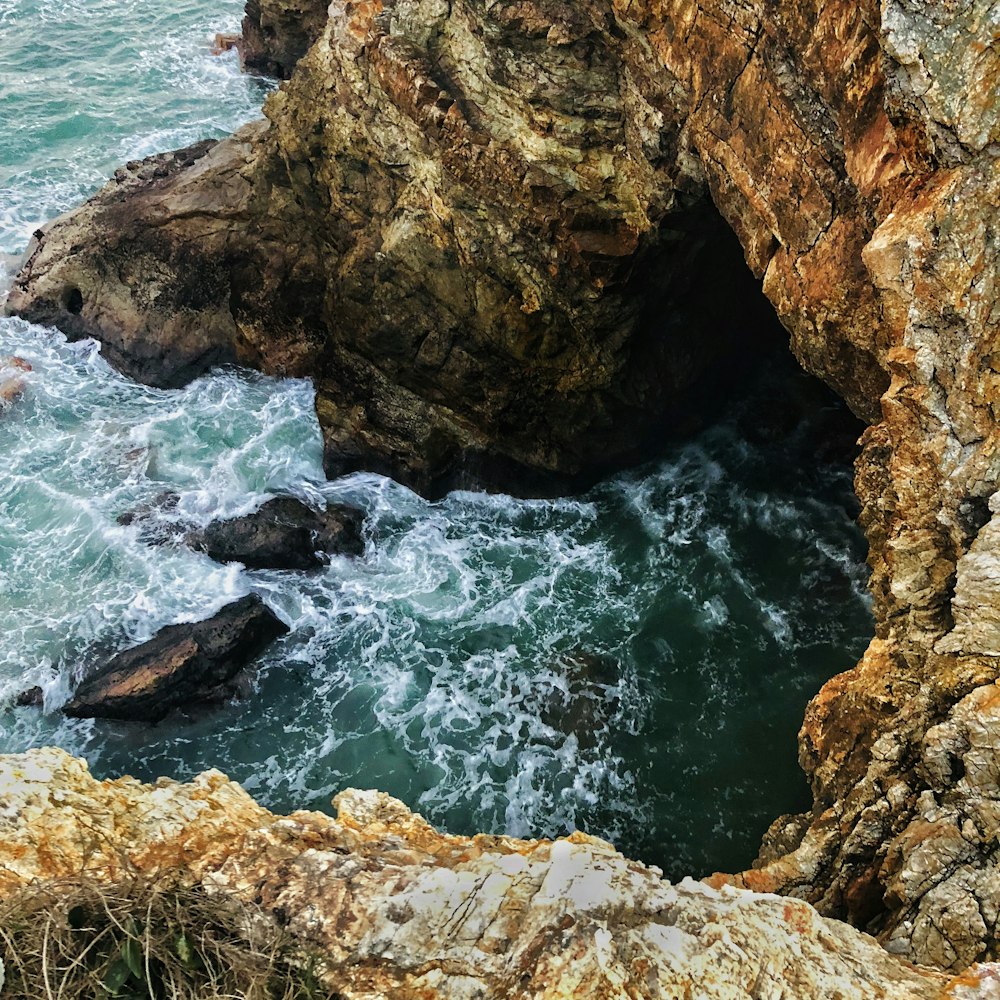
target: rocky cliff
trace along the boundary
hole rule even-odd
[[[740,885],[799,896],[876,934],[891,951],[953,970],[996,955],[1000,899],[997,723],[1000,585],[997,412],[1000,363],[997,292],[1000,98],[1000,10],[985,0],[759,2],[755,0],[500,0],[333,2],[323,31],[266,109],[268,120],[227,141],[128,166],[91,203],[42,232],[9,300],[15,312],[105,341],[110,358],[135,375],[162,383],[186,379],[214,361],[236,358],[275,372],[315,374],[331,473],[362,466],[388,472],[430,493],[479,478],[538,488],[629,460],[646,437],[660,434],[682,389],[734,350],[732,315],[746,303],[716,210],[734,233],[804,366],[831,383],[869,424],[855,478],[870,547],[877,636],[859,666],[829,683],[807,710],[800,753],[815,795],[812,813],[775,822],[755,869],[735,878]]]
[[[324,976],[343,998],[493,998],[497,1000],[618,997],[817,998],[921,1000],[994,996],[1000,969],[985,964],[954,978],[910,965],[885,953],[873,940],[845,925],[822,918],[806,903],[726,887],[718,891],[688,880],[677,887],[661,881],[658,872],[625,859],[608,845],[580,834],[551,843],[480,836],[469,840],[440,834],[397,801],[379,792],[346,791],[337,798],[338,818],[303,811],[281,818],[262,808],[219,772],[207,772],[187,785],[163,780],[149,787],[127,778],[97,783],[81,762],[56,749],[0,758],[0,902],[20,887],[83,874],[96,881],[141,876],[168,880],[172,874],[219,897],[255,904],[264,920],[289,932],[295,942],[322,959]]]

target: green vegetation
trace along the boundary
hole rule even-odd
[[[141,877],[107,886],[82,877],[27,886],[0,902],[0,955],[7,969],[1,1000],[299,1000],[330,1000],[335,994],[319,983],[317,960],[306,956],[259,908],[200,890],[153,883]]]

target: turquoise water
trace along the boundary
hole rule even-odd
[[[93,343],[67,344],[60,333],[0,319],[0,355],[19,353],[34,365],[24,398],[0,417],[0,752],[53,742],[87,758],[97,774],[185,775],[219,765],[270,806],[328,808],[331,795],[346,785],[383,788],[451,830],[550,836],[580,826],[677,875],[747,865],[770,819],[809,802],[795,763],[795,736],[806,702],[825,679],[854,662],[872,632],[863,555],[843,449],[826,445],[851,428],[838,405],[780,355],[748,377],[741,397],[726,400],[715,423],[653,464],[607,481],[581,497],[542,502],[458,492],[433,505],[384,478],[363,474],[326,484],[310,383],[226,369],[173,392],[140,387],[108,369]],[[91,192],[120,161],[228,131],[257,114],[265,85],[240,75],[233,58],[209,55],[213,32],[236,29],[241,5],[220,0],[46,3],[0,0],[0,252],[20,253],[37,224]],[[293,630],[264,657],[247,697],[215,711],[175,716],[156,727],[63,719],[57,711],[76,681],[102,654],[146,639],[166,623],[201,618],[250,589],[260,593]],[[320,573],[246,572],[180,548],[151,548],[116,518],[170,489],[181,495],[177,516],[198,522],[245,512],[276,492],[359,503],[369,514],[365,558],[337,559]],[[45,689],[45,711],[11,707],[17,692],[38,683]]]

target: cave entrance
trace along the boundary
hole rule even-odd
[[[828,456],[834,448],[846,464],[856,458],[856,442],[865,426],[823,381],[806,374],[791,355],[788,334],[762,290],[762,285],[747,265],[738,238],[710,200],[703,198],[667,218],[657,235],[658,246],[642,257],[628,283],[644,303],[633,337],[631,390],[638,397],[658,394],[660,419],[648,422],[646,446],[653,451],[664,442],[683,440],[721,418],[729,406],[741,407],[740,399],[754,385],[754,417],[746,415],[746,431],[753,436],[765,433],[770,425],[777,434],[803,423],[810,411],[824,411],[823,427],[815,427],[816,445]]]
[[[634,278],[647,302],[635,343],[636,378],[647,386],[657,377],[663,386],[662,417],[647,438],[650,459],[591,492],[607,504],[606,517],[621,521],[622,549],[643,565],[645,575],[632,573],[638,605],[632,635],[621,648],[621,667],[640,695],[632,733],[616,736],[622,758],[633,762],[648,793],[646,822],[624,831],[618,843],[627,854],[658,863],[671,878],[748,868],[772,819],[812,807],[807,782],[797,763],[797,737],[806,705],[831,676],[854,665],[873,635],[865,541],[857,521],[859,506],[853,490],[853,465],[863,424],[832,389],[803,370],[789,350],[789,337],[746,264],[739,241],[711,203],[701,202],[671,221],[660,252],[650,255]]]

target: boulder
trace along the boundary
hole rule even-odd
[[[231,683],[238,673],[257,657],[274,640],[288,632],[288,628],[269,610],[258,595],[250,594],[227,606],[205,621],[167,626],[145,643],[117,654],[81,684],[63,710],[68,716],[86,718],[107,718],[135,721],[157,722],[174,709],[205,701],[217,700],[232,693]]]
[[[252,569],[308,570],[324,565],[332,555],[358,556],[364,553],[363,527],[365,514],[360,509],[346,505],[331,505],[318,512],[295,498],[283,497],[268,501],[253,513],[233,519],[213,522],[204,528],[190,531],[183,537],[187,544],[202,551],[219,562],[238,562]]]

